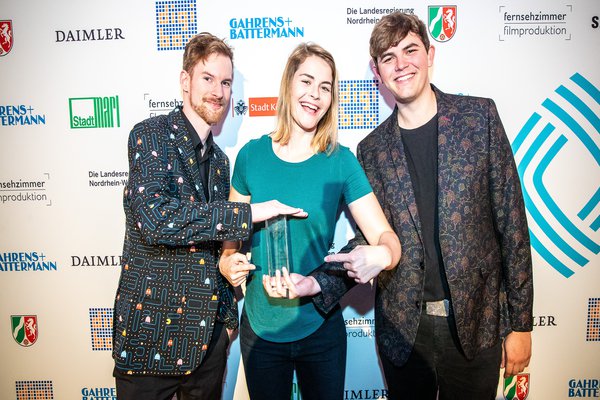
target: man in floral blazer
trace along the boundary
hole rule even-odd
[[[360,233],[339,254],[326,257],[329,262],[311,275],[315,286],[308,293],[322,292],[312,299],[325,313],[357,282],[363,283],[378,275],[375,305],[375,323],[377,344],[391,399],[491,399],[495,398],[501,365],[505,370],[505,376],[516,375],[528,365],[531,353],[533,286],[529,235],[520,184],[510,145],[493,101],[489,99],[445,94],[429,83],[429,74],[434,58],[434,47],[430,46],[425,25],[415,16],[397,12],[384,17],[376,24],[371,37],[370,48],[377,76],[394,97],[396,104],[393,114],[359,144],[357,155],[390,222],[401,241],[403,255],[396,269],[381,271],[374,267],[374,257]]]

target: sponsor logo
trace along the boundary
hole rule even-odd
[[[56,43],[65,42],[97,41],[126,39],[124,38],[121,28],[94,28],[92,29],[60,30],[56,30]]]
[[[18,344],[24,347],[32,346],[36,341],[38,337],[38,332],[37,315],[11,315],[11,325],[13,338]]]
[[[553,9],[513,9],[506,6],[500,6],[499,11],[501,19],[501,30],[499,34],[499,40],[502,41],[510,39],[520,39],[530,37],[551,37],[560,38],[564,40],[571,40],[571,35],[568,28],[568,19],[572,12],[572,5],[563,5]]]
[[[600,397],[600,379],[571,379],[568,383],[568,398],[584,398],[586,397],[591,398],[596,398]]]
[[[600,341],[600,298],[590,298],[588,301],[588,313],[586,335],[586,341]]]
[[[109,128],[120,127],[119,96],[111,96],[109,97],[95,97],[73,98],[69,98],[70,125],[71,129],[94,128]]]
[[[148,108],[149,116],[152,117],[159,115],[163,115],[168,113],[178,106],[183,106],[183,101],[178,99],[157,99],[151,98],[149,93],[144,93],[144,99],[147,103]]]
[[[100,387],[95,388],[83,388],[81,392],[82,396],[81,400],[117,400],[116,388]]]
[[[29,105],[0,105],[0,121],[3,126],[12,126],[35,125],[45,125],[46,121],[46,117],[45,114],[34,114],[33,112],[34,108]]]
[[[196,0],[174,0],[166,1],[162,0],[156,2],[156,18],[157,48],[159,51],[178,50],[183,50],[188,41],[198,32],[197,25]]]
[[[346,25],[372,25],[377,23],[380,19],[380,17],[394,12],[401,12],[407,14],[414,14],[414,8],[397,8],[393,7],[389,8],[384,8],[370,7],[364,8],[346,7]]]
[[[275,116],[277,111],[277,97],[255,97],[248,99],[249,103],[248,108],[250,117]]]
[[[441,42],[445,42],[451,39],[455,34],[457,26],[457,6],[428,6],[428,24],[429,32],[434,40]]]
[[[51,206],[52,202],[46,193],[47,189],[47,184],[50,179],[50,173],[43,173],[47,177],[40,180],[32,179],[28,179],[24,180],[20,178],[16,180],[11,179],[7,181],[0,181],[0,204],[4,205],[5,204],[27,202],[41,202],[47,206]]]
[[[520,373],[520,374],[513,376],[504,379],[504,398],[507,400],[524,400],[528,397],[529,389],[530,378],[528,373]]]
[[[11,50],[13,46],[13,33],[12,20],[0,20],[0,57],[8,54]]]
[[[379,123],[379,85],[377,80],[341,80],[339,83],[339,94],[338,129],[373,129],[377,127]]]
[[[101,187],[111,187],[118,186],[116,187],[126,186],[128,179],[128,171],[114,171],[88,171],[89,182],[89,186],[94,188]]]
[[[289,17],[276,16],[278,17],[262,17],[240,18],[233,18],[229,20],[230,35],[230,39],[242,40],[245,39],[269,39],[292,38],[304,37],[304,32],[305,28],[294,25]]]
[[[0,252],[0,272],[37,271],[37,272],[50,271],[57,271],[57,263],[54,261],[46,261],[46,257],[43,252]]]
[[[90,308],[89,311],[90,324],[91,342],[92,350],[97,351],[108,351],[112,350],[113,308]]]
[[[533,319],[533,326],[540,327],[544,327],[557,326],[557,324],[555,316],[549,315],[545,315],[547,316],[534,316]]]
[[[379,400],[388,399],[388,393],[387,389],[383,388],[381,389],[356,389],[358,390],[350,389],[346,389],[344,392],[344,400],[375,400],[375,399]]]
[[[53,381],[49,380],[37,381],[28,380],[26,381],[15,381],[16,391],[16,400],[45,400],[54,399],[53,390]]]
[[[246,104],[243,100],[239,100],[234,106],[234,100],[232,97],[231,101],[232,117],[234,116],[234,112],[236,116],[241,116],[245,115],[248,110],[248,106]]]
[[[353,318],[345,320],[346,329],[346,333],[348,338],[365,338],[374,339],[375,333],[374,319],[370,318]]]
[[[542,102],[540,110],[533,113],[517,135],[512,145],[522,185],[524,199],[530,219],[530,235],[532,247],[546,263],[567,279],[577,270],[589,264],[591,259],[597,260],[600,249],[600,239],[598,235],[600,226],[600,182],[597,178],[600,171],[600,149],[596,139],[600,129],[600,116],[597,105],[600,101],[600,90],[579,73],[575,73],[568,81],[561,85],[547,98]],[[575,207],[567,206],[573,203],[571,196],[573,192],[581,193]]]
[[[118,255],[105,256],[95,255],[71,255],[71,266],[76,267],[112,267],[121,266],[122,256]]]

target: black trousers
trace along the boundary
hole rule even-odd
[[[240,343],[249,394],[252,400],[289,400],[292,394],[293,384],[293,375],[295,370],[301,395],[303,400],[343,399],[346,359],[346,329],[341,311],[338,307],[323,323],[319,329],[305,338],[292,342],[271,342],[258,337],[249,324],[247,316],[243,312],[240,330]]]
[[[413,350],[406,364],[398,368],[382,355],[381,359],[385,377],[387,382],[389,399],[416,400],[470,400],[495,400],[498,385],[502,350],[502,342],[480,352],[473,360],[467,360],[463,354],[457,338],[455,325],[452,316],[448,317],[429,316],[423,313],[420,322]]]
[[[122,400],[171,400],[176,393],[178,400],[219,400],[222,394],[223,380],[227,358],[227,351],[229,344],[229,337],[226,329],[222,323],[217,322],[205,357],[199,367],[194,370],[191,374],[179,376],[150,376],[128,375],[115,368],[113,372],[116,381],[117,399]]]

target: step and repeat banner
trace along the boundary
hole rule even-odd
[[[417,14],[427,25],[436,50],[432,81],[444,92],[490,97],[496,102],[512,146],[522,180],[530,227],[535,283],[533,354],[530,367],[517,378],[499,382],[497,399],[537,399],[600,398],[600,12],[599,0],[539,1],[506,0],[498,1],[459,0],[454,2],[367,0],[282,2],[270,1],[130,0],[78,1],[3,0],[0,9],[0,350],[0,399],[115,400],[111,358],[113,301],[119,275],[124,226],[121,194],[128,177],[126,144],[129,131],[137,121],[168,112],[181,103],[179,76],[184,45],[197,32],[208,31],[222,37],[234,48],[235,73],[232,98],[226,121],[214,130],[215,140],[234,162],[241,145],[272,130],[280,77],[289,52],[300,42],[315,41],[335,55],[340,77],[339,141],[354,151],[358,142],[390,114],[394,99],[379,85],[369,66],[368,41],[373,26],[381,16],[396,10]],[[348,358],[345,399],[386,399],[387,393],[375,349],[372,287],[363,285],[354,289],[343,301],[348,340]],[[232,342],[223,398],[248,399],[237,338]],[[340,249],[354,233],[343,211],[336,227],[335,248]],[[293,398],[301,398],[295,386]]]

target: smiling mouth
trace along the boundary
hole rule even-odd
[[[303,108],[312,113],[317,113],[319,109],[318,107],[310,103],[304,102],[302,102],[300,103]]]
[[[219,102],[214,102],[208,101],[210,102],[206,102],[214,109],[219,109],[223,107],[223,104]]]
[[[409,73],[411,74],[404,75],[399,77],[394,80],[398,81],[406,81],[412,78],[415,74],[416,73]]]

